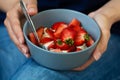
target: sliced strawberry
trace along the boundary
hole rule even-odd
[[[49,46],[48,45],[48,50],[53,49],[55,49],[55,42],[53,40]]]
[[[77,32],[81,30],[83,28],[80,26],[68,26]]]
[[[72,52],[76,51],[76,47],[77,46],[73,45],[66,51],[68,52]]]
[[[44,27],[42,26],[36,30],[39,38],[40,40],[42,38],[44,31]]]
[[[69,24],[69,26],[81,26],[81,25],[80,21],[75,18],[73,18]]]
[[[50,50],[50,49],[55,47],[54,41],[51,41],[47,42],[43,44],[41,45],[43,45],[45,49]]]
[[[81,51],[82,49],[77,47],[76,50],[77,51]]]
[[[28,34],[28,37],[33,44],[38,45],[38,43],[33,33],[32,32]]]
[[[50,29],[52,28],[48,28],[47,27],[46,32],[50,38],[54,38],[54,33],[53,35],[54,32]]]
[[[56,41],[56,48],[63,50],[65,50],[69,48],[70,46],[64,42],[59,39]]]
[[[56,38],[60,38],[61,33],[63,30],[64,29],[69,26],[66,24],[60,24],[54,33],[54,35]]]
[[[70,28],[66,28],[62,31],[61,36],[61,40],[65,42],[65,43],[69,45],[73,45],[74,43],[74,39],[76,35],[76,31],[75,31]]]
[[[58,27],[62,24],[65,24],[65,22],[55,22],[52,26],[51,28],[56,31]]]
[[[90,36],[89,37],[89,38],[86,42],[86,46],[88,47],[92,45],[94,42],[93,38]]]
[[[42,39],[41,37],[40,43],[44,44],[48,42],[53,41],[53,39],[48,37],[43,37]]]
[[[84,44],[86,40],[87,36],[86,38],[87,32],[83,29],[81,30],[77,33],[76,39],[75,37],[75,42],[74,42],[76,46],[80,46]]]
[[[68,24],[69,27],[78,32],[79,31],[80,31],[82,27],[80,21],[75,18],[71,19],[73,20]]]

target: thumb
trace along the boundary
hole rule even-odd
[[[34,15],[37,14],[38,11],[37,6],[37,0],[27,0],[26,4],[27,2],[26,6],[27,4],[27,11],[30,15]]]
[[[107,46],[109,41],[110,35],[110,28],[111,24],[107,18],[107,16],[106,18],[103,14],[95,13],[97,12],[93,12],[88,15],[93,18],[97,23],[99,26],[101,30],[101,37],[98,43],[94,52],[93,53],[93,57],[96,59],[94,60],[99,60],[103,53],[107,50]]]

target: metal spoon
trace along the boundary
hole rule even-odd
[[[31,26],[31,28],[35,37],[39,44],[39,46],[45,49],[47,49],[45,47],[40,44],[40,40],[37,33],[34,25],[32,20],[30,16],[27,12],[27,9],[25,3],[21,0],[20,0],[20,4],[24,14],[26,18]]]

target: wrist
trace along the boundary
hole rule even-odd
[[[120,10],[119,9],[120,5],[118,4],[120,4],[120,0],[112,0],[110,1],[102,7],[96,11],[95,12],[95,13],[100,14],[107,18],[110,23],[112,24],[120,20]]]

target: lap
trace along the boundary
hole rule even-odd
[[[12,79],[13,80],[50,80],[48,79],[53,80],[118,80],[120,76],[120,70],[119,72],[120,62],[120,57],[119,59],[120,55],[119,52],[120,46],[120,42],[119,44],[120,39],[119,35],[116,35],[112,34],[109,42],[107,51],[104,54],[99,61],[94,62],[93,64],[89,66],[86,70],[78,72],[68,71],[58,71],[49,69],[41,66],[34,62],[34,60],[30,59],[16,74]]]
[[[120,65],[120,60],[119,56],[120,56],[119,52],[120,48],[120,42],[119,44],[120,39],[120,35],[114,34],[112,34],[109,42],[107,50],[101,58],[100,60],[95,62],[86,69],[86,70],[78,72],[68,71],[57,71],[46,68],[39,65],[31,59],[28,59],[27,63],[26,60],[27,60],[17,48],[14,44],[10,39],[5,28],[1,27],[0,28],[0,32],[2,33],[0,37],[0,76],[2,80],[9,80],[9,79],[13,74],[12,80],[50,80],[86,80],[109,80],[113,79],[114,80],[118,80],[120,77],[120,73],[119,69]],[[2,75],[3,74],[5,75]]]
[[[0,27],[0,34],[1,32],[0,37],[0,76],[1,80],[9,80],[9,79],[16,71],[26,60],[26,59],[22,54],[17,48],[14,44],[9,37],[9,36],[6,29],[2,24]]]

